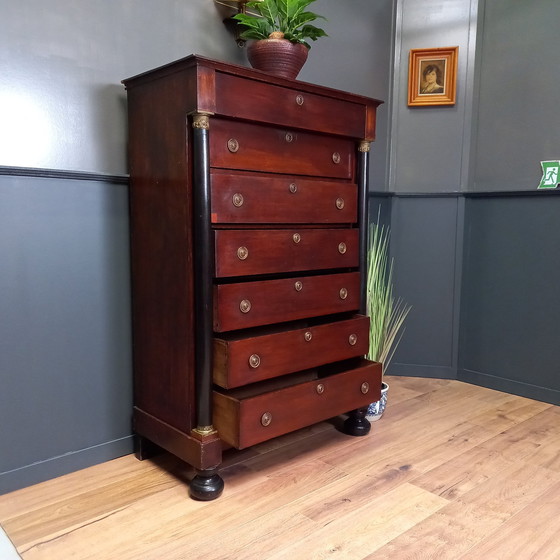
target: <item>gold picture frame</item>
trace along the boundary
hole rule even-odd
[[[456,100],[458,52],[459,46],[451,47],[424,49],[411,49],[409,58],[408,102],[408,106],[423,106],[454,105]]]

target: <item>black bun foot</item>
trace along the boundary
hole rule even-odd
[[[222,494],[224,487],[224,480],[217,474],[215,470],[198,470],[197,473],[190,483],[190,494],[193,499],[204,501],[210,501],[216,499]]]
[[[365,436],[370,432],[371,426],[370,422],[366,419],[367,408],[353,410],[349,413],[349,417],[345,420],[343,428],[344,433],[354,436]]]

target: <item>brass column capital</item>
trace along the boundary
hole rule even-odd
[[[214,113],[200,112],[192,113],[193,118],[193,122],[192,124],[193,128],[206,129],[207,131],[210,127],[210,121],[209,117]]]
[[[358,151],[366,153],[370,151],[370,148],[371,142],[366,140],[362,140],[359,145],[358,147]]]

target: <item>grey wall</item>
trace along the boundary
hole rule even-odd
[[[130,420],[132,373],[130,339],[126,157],[126,96],[120,80],[192,53],[244,65],[246,51],[239,49],[221,22],[224,13],[209,0],[102,0],[93,3],[85,0],[0,0],[0,289],[0,493],[127,453],[131,451]],[[384,99],[389,98],[392,19],[392,1],[355,0],[342,6],[338,0],[318,0],[313,9],[329,18],[325,25],[330,37],[314,43],[300,79]],[[372,155],[372,179],[379,189],[386,189],[386,172],[388,105],[383,105],[379,115],[378,144]]]
[[[397,29],[395,92],[391,124],[392,249],[396,264],[396,293],[414,306],[389,373],[451,377],[555,403],[560,403],[558,349],[553,333],[560,311],[557,290],[552,279],[560,273],[555,219],[558,213],[559,193],[536,193],[541,176],[540,160],[560,159],[560,138],[555,115],[560,78],[560,37],[555,30],[560,17],[560,4],[555,0],[528,3],[520,0],[457,1],[435,0],[429,3],[411,0],[398,0]],[[459,44],[459,93],[456,108],[406,108],[406,57],[410,48]]]

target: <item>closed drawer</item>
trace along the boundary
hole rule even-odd
[[[269,334],[228,339],[220,338],[214,340],[214,382],[224,388],[233,388],[301,370],[313,368],[327,363],[340,361],[359,356],[364,356],[368,351],[369,316],[357,316],[351,319],[316,325]]]
[[[358,239],[358,229],[315,229],[283,230],[219,230],[215,231],[215,273],[217,277],[225,277],[311,270],[358,267],[359,262]]]
[[[221,332],[295,320],[350,311],[355,311],[359,308],[360,292],[360,274],[356,272],[316,276],[308,276],[274,280],[226,284],[214,286],[214,331]]]
[[[300,223],[338,224],[357,223],[357,188],[355,184],[340,182],[308,179],[291,176],[270,176],[259,174],[230,173],[213,170],[211,177],[211,190],[212,222],[216,224],[261,224]]]
[[[302,91],[247,79],[216,72],[216,113],[232,117],[298,128],[316,130],[322,132],[343,135],[361,139],[367,137],[364,124],[366,120],[366,105]]]
[[[276,390],[266,390],[261,394],[251,395],[250,392],[241,390],[225,393],[214,391],[214,425],[221,439],[231,446],[241,449],[355,409],[364,407],[380,399],[381,373],[381,364],[361,360],[350,369],[321,378]]]
[[[343,138],[245,123],[213,119],[210,132],[210,166],[216,168],[247,170],[348,179],[353,178],[355,145],[354,141]]]

